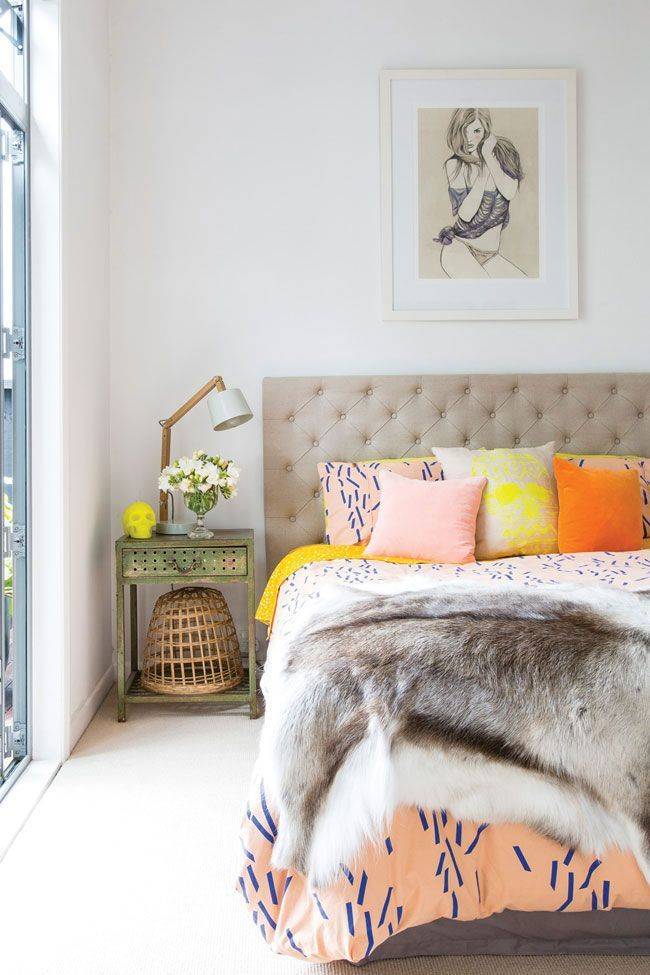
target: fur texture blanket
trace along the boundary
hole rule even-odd
[[[342,586],[323,594],[311,611],[296,619],[289,633],[276,638],[262,683],[267,705],[259,768],[280,815],[272,864],[305,872],[316,887],[333,880],[341,862],[351,862],[366,838],[380,839],[398,804],[448,809],[454,817],[493,822],[522,822],[562,843],[600,854],[611,844],[633,851],[650,883],[650,603],[642,596],[593,588],[481,587],[455,584],[422,591],[378,595]]]

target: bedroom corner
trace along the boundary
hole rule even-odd
[[[439,3],[184,0],[0,0],[0,221],[2,565],[0,612],[0,971],[5,975],[198,975],[369,970],[380,975],[646,975],[650,945],[650,349],[643,259],[649,136],[637,95],[648,88],[648,4],[552,0],[514,12],[507,1]]]

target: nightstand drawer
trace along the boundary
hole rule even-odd
[[[126,548],[122,550],[122,571],[124,578],[132,579],[143,578],[164,578],[181,575],[189,579],[196,578],[235,576],[246,576],[248,571],[247,560],[247,551],[245,547],[184,547],[157,548]]]

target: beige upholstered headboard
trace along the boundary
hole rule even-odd
[[[489,447],[542,444],[555,439],[559,450],[589,453],[637,454],[650,457],[650,374],[591,374],[457,375],[266,378],[263,390],[265,509],[267,566],[269,572],[291,548],[323,540],[324,522],[316,463],[322,460],[350,460],[429,455],[435,446]]]

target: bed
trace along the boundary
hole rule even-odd
[[[465,566],[406,564],[360,558],[358,552],[329,550],[322,545],[323,521],[316,463],[327,459],[354,460],[431,454],[431,446],[527,446],[556,440],[566,452],[650,455],[650,381],[645,374],[583,375],[352,377],[267,379],[264,386],[264,446],[266,546],[270,583],[258,616],[273,627],[268,654],[296,614],[318,596],[327,580],[360,588],[457,578],[535,585],[561,581],[638,592],[650,591],[650,552],[564,556],[529,556]],[[242,863],[238,886],[261,936],[274,950],[317,962],[345,958],[359,964],[379,958],[442,954],[650,953],[650,890],[632,854],[613,850],[601,860],[557,843],[520,824],[493,825],[455,819],[443,809],[405,807],[399,809],[381,844],[369,844],[353,864],[342,864],[339,878],[324,891],[312,889],[304,875],[273,869],[270,858],[278,827],[272,796],[266,796],[262,771],[255,776],[242,832]]]

